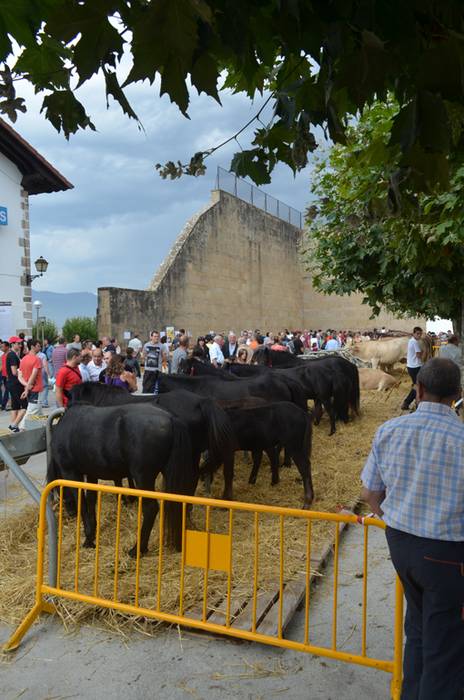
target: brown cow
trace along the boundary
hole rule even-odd
[[[370,390],[385,391],[399,385],[399,380],[379,369],[364,368],[358,368],[360,385],[360,390]]]

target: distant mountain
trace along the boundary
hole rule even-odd
[[[32,302],[39,300],[42,304],[39,314],[55,322],[60,330],[66,319],[70,317],[81,316],[95,317],[97,306],[97,295],[88,292],[76,293],[57,293],[45,291],[37,292],[32,290]],[[33,316],[34,323],[36,318],[36,313],[34,309]]]

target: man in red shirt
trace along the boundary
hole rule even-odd
[[[28,401],[26,412],[19,425],[20,429],[24,429],[27,417],[33,415],[41,415],[41,405],[38,400],[39,394],[43,389],[42,366],[41,359],[37,356],[41,349],[41,343],[36,339],[27,340],[27,345],[29,352],[21,359],[18,374],[18,378],[24,388],[21,398]]]
[[[56,402],[59,407],[67,407],[69,397],[69,393],[73,386],[82,383],[82,378],[78,366],[81,360],[81,352],[75,348],[70,348],[67,353],[67,360],[65,365],[63,365],[56,376],[56,382],[55,386],[56,396]]]

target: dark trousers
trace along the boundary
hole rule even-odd
[[[404,406],[410,407],[409,406],[416,397],[416,392],[415,387],[417,375],[421,368],[419,367],[413,368],[407,367],[407,370],[410,376],[412,381],[412,385],[413,385],[411,390],[403,402]]]
[[[6,408],[7,403],[9,399],[9,390],[7,384],[7,379],[4,375],[0,375],[0,388],[1,402],[1,406],[2,408]],[[1,395],[2,391],[3,389],[3,395]]]
[[[464,696],[464,542],[444,541],[422,538],[387,527],[386,535],[393,563],[403,585],[407,604],[405,620],[405,630],[406,640],[403,665],[404,673],[402,700],[463,700]]]
[[[155,381],[155,373],[152,371],[144,371],[143,375],[142,390],[143,393],[153,393]]]

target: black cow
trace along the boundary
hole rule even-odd
[[[231,421],[236,436],[237,450],[251,451],[253,456],[253,466],[248,482],[255,484],[263,453],[267,454],[271,463],[272,485],[279,483],[279,468],[278,455],[283,447],[295,463],[303,480],[304,498],[304,508],[309,508],[314,498],[311,471],[312,424],[310,416],[304,411],[290,402],[278,402],[244,408],[229,408],[225,409]],[[225,491],[232,490],[233,471],[224,466]],[[211,474],[219,465],[209,465],[205,468]]]
[[[71,388],[70,406],[77,403],[85,403],[96,406],[105,406],[149,404],[156,405],[180,419],[188,427],[192,448],[192,456],[194,468],[197,472],[202,452],[208,451],[213,461],[227,464],[232,459],[235,448],[234,434],[229,419],[224,411],[212,400],[183,390],[157,395],[131,395],[123,388],[99,384],[92,382],[86,382]]]
[[[300,382],[291,377],[274,373],[260,374],[250,377],[237,377],[222,369],[218,370],[212,366],[192,358],[184,361],[182,367],[188,376],[178,375],[159,375],[158,387],[160,392],[165,391],[177,386],[218,399],[232,400],[253,396],[263,398],[268,401],[289,401],[294,403],[302,409],[307,411],[307,401]],[[183,385],[178,383],[184,381]],[[222,387],[218,386],[222,383]]]
[[[129,475],[139,489],[153,490],[156,477],[160,472],[164,474],[166,491],[179,494],[194,495],[197,477],[192,462],[192,451],[188,430],[181,421],[158,407],[144,404],[130,406],[98,407],[83,405],[72,405],[65,413],[52,432],[50,464],[47,473],[47,484],[58,478],[80,481],[86,476],[89,481],[121,479]],[[84,547],[94,547],[96,525],[95,514],[96,491],[88,491],[82,500],[82,513],[85,535]],[[181,549],[182,510],[181,505],[167,502],[165,510],[168,534],[175,547]],[[147,551],[149,537],[158,511],[158,502],[153,499],[143,499],[143,517],[139,549],[142,554]],[[135,544],[130,551],[131,556],[135,556],[138,548]],[[72,493],[77,500],[76,490]]]

